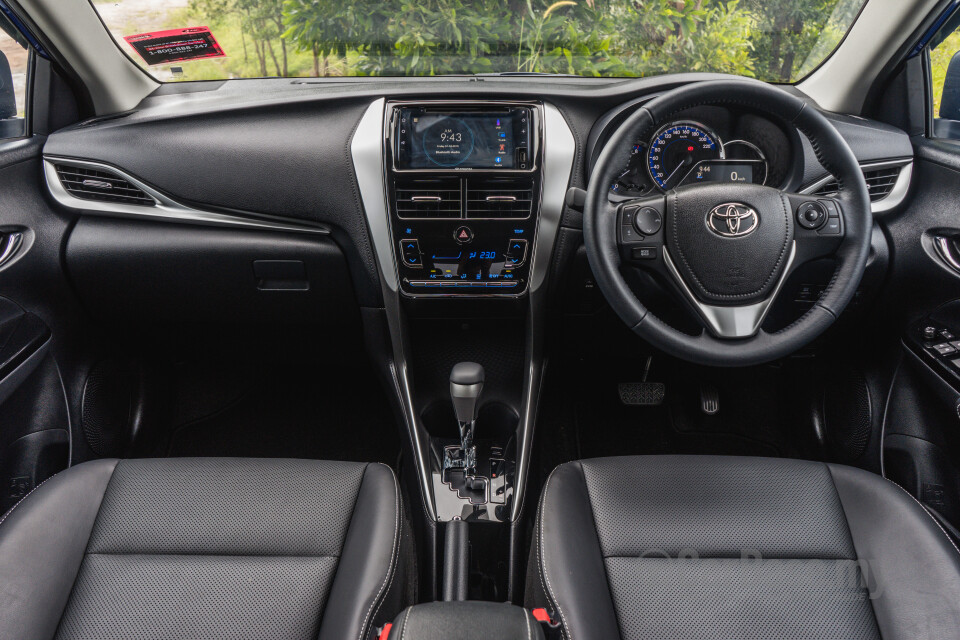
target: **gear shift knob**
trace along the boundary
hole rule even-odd
[[[450,375],[450,392],[457,419],[461,424],[472,423],[476,420],[477,414],[478,400],[482,390],[484,381],[484,369],[480,364],[469,362],[461,362],[454,366]]]

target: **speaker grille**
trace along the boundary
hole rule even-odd
[[[872,409],[869,389],[865,378],[860,371],[852,367],[839,365],[827,376],[823,402],[823,415],[827,442],[835,455],[847,462],[858,460],[864,453],[870,440],[872,426]]]
[[[82,428],[88,444],[95,455],[103,457],[116,457],[122,455],[129,441],[134,397],[133,377],[129,368],[117,362],[103,361],[95,365],[90,371],[84,389],[81,412]]]

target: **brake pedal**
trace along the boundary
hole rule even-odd
[[[663,403],[665,395],[665,384],[647,382],[653,360],[652,356],[648,356],[645,365],[643,377],[641,383],[619,383],[618,390],[622,404],[632,406],[658,406]]]
[[[719,393],[716,387],[708,384],[702,384],[700,387],[700,403],[702,412],[707,415],[714,415],[718,413],[720,408],[719,401]]]
[[[661,383],[619,383],[618,388],[620,399],[623,405],[640,406],[657,406],[663,403],[665,395],[665,384]]]

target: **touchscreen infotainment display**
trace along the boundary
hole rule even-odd
[[[530,109],[519,107],[493,111],[471,112],[440,111],[423,107],[398,108],[395,128],[395,168],[399,170],[439,170],[502,169],[527,170],[531,168],[529,159],[530,141]]]

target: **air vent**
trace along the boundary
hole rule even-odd
[[[112,173],[104,171],[77,167],[64,164],[56,164],[56,171],[65,190],[77,198],[106,202],[112,202],[148,206],[156,206],[156,201],[151,197],[128,181]]]
[[[891,167],[880,169],[864,171],[864,176],[870,196],[871,201],[875,202],[881,200],[889,195],[893,188],[899,176],[902,167]],[[834,180],[830,180],[815,191],[813,195],[825,197],[829,197],[836,196],[838,192],[838,183]]]
[[[477,218],[524,219],[531,215],[534,197],[534,183],[531,177],[505,177],[503,178],[468,178],[467,193],[467,218]]]
[[[435,218],[439,219],[450,218],[460,218],[462,210],[461,187],[461,179],[457,177],[449,178],[411,178],[397,179],[395,183],[396,213],[401,218]]]

